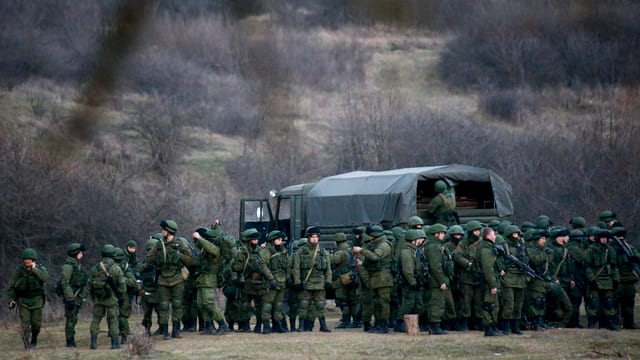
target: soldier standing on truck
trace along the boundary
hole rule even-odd
[[[456,208],[455,191],[453,187],[449,187],[446,182],[442,180],[438,180],[435,184],[434,189],[437,194],[431,201],[427,207],[427,211],[429,222],[430,224],[439,223],[448,226],[454,225],[459,223],[455,209]]]

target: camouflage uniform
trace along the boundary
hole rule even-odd
[[[352,323],[351,318],[355,318],[359,304],[358,293],[359,281],[359,277],[354,276],[355,266],[355,261],[350,246],[344,233],[337,233],[334,237],[337,247],[336,251],[331,255],[332,272],[334,277],[333,288],[335,289],[336,305],[340,308],[342,315],[341,321],[336,328],[350,328]]]
[[[588,282],[588,291],[587,312],[588,322],[589,328],[595,328],[596,322],[600,322],[600,326],[609,328],[611,330],[618,330],[619,328],[617,313],[618,307],[618,301],[616,297],[617,288],[620,280],[617,264],[616,253],[608,246],[607,241],[611,235],[610,231],[606,230],[600,230],[597,236],[596,242],[592,244],[585,250],[586,264],[586,275]],[[600,314],[604,316],[599,319]]]
[[[267,334],[269,327],[267,326],[270,319],[273,325],[272,330],[279,333],[287,332],[286,327],[283,310],[283,304],[286,291],[286,281],[290,276],[289,257],[286,249],[283,243],[285,234],[277,230],[269,233],[268,238],[269,242],[266,246],[263,254],[267,260],[268,266],[271,271],[273,278],[270,282],[269,288],[263,296],[262,300],[263,332]]]
[[[567,290],[566,291],[572,304],[572,317],[567,326],[569,328],[582,328],[579,321],[580,315],[580,308],[583,300],[586,296],[585,263],[586,259],[582,245],[582,240],[584,237],[584,233],[580,230],[572,230],[570,233],[570,240],[567,246],[570,255],[573,260],[573,264],[574,268],[573,272],[574,286]]]
[[[143,315],[142,325],[145,329],[145,333],[149,336],[151,335],[152,317],[153,311],[155,311],[159,321],[159,309],[160,299],[158,295],[158,286],[157,281],[158,275],[158,269],[154,264],[147,262],[140,262],[138,265],[138,270],[141,276],[142,284],[142,289],[140,293]],[[159,239],[161,239],[162,234],[156,234],[147,241],[146,246],[145,246],[147,253],[152,249],[159,244]],[[158,333],[160,333],[161,329],[158,329]]]
[[[369,281],[368,286],[372,293],[372,298],[374,306],[374,313],[376,321],[376,326],[369,332],[380,333],[387,333],[390,316],[390,300],[391,290],[394,285],[394,280],[392,272],[393,260],[392,247],[380,226],[374,225],[369,228],[369,236],[374,237],[369,248],[364,248],[354,247],[352,251],[361,253],[364,258],[363,265],[369,276]]]
[[[130,333],[130,329],[128,320],[131,314],[132,304],[130,294],[135,294],[137,290],[137,281],[134,270],[126,261],[124,252],[121,248],[116,248],[114,258],[115,262],[121,269],[124,275],[126,287],[126,291],[119,296],[118,303],[119,310],[118,319],[119,327],[121,338],[121,344],[125,344]]]
[[[406,243],[401,252],[399,266],[398,270],[402,296],[402,300],[395,323],[394,330],[400,332],[406,332],[406,327],[404,321],[404,315],[411,314],[418,314],[422,313],[424,309],[423,296],[423,288],[427,283],[424,277],[424,270],[417,256],[420,247],[426,238],[424,231],[420,229],[409,229],[405,234],[405,239]]]
[[[520,322],[527,286],[527,275],[516,265],[507,261],[505,265],[505,274],[503,278],[502,303],[502,316],[505,322],[503,332],[508,333],[513,332],[514,334],[521,335]],[[504,244],[506,256],[513,256],[525,264],[529,264],[525,248],[525,244],[521,236],[519,228],[515,225],[511,225],[506,228],[504,233],[505,237],[505,244]]]
[[[293,286],[293,275],[294,257],[290,255],[288,259],[289,263],[289,277],[287,280],[287,291],[286,296],[289,309],[289,314],[288,312],[290,327],[291,331],[303,331],[304,329],[303,316],[299,318],[299,300],[300,294],[304,291]],[[293,242],[292,252],[294,255],[301,246],[306,246],[306,237]],[[296,328],[296,321],[297,317],[299,322],[300,328]]]
[[[34,249],[28,248],[22,252],[23,265],[16,268],[9,282],[7,294],[11,305],[9,306],[18,308],[21,324],[23,342],[26,349],[35,347],[37,344],[37,339],[41,330],[42,322],[42,309],[45,303],[45,296],[44,287],[45,283],[48,278],[48,271],[44,266],[36,264],[37,258],[37,254]]]
[[[102,318],[107,317],[108,328],[111,339],[111,349],[120,349],[119,340],[119,328],[118,317],[119,311],[118,306],[119,298],[125,294],[126,296],[126,286],[124,274],[119,266],[114,262],[115,247],[108,244],[103,246],[101,252],[102,260],[90,269],[90,292],[93,302],[93,318],[90,327],[91,340],[90,349],[97,349],[97,336],[99,332]]]
[[[633,263],[640,264],[640,252],[625,241],[626,231],[623,227],[616,227],[612,229],[612,236],[617,236],[619,240],[626,244],[630,252],[629,256],[615,240],[610,241],[612,251],[616,253],[617,265],[620,278],[620,282],[618,288],[617,296],[619,300],[622,320],[624,329],[635,329],[634,316],[636,289],[636,285],[638,281],[638,275],[634,271]]]
[[[453,262],[451,257],[444,247],[444,238],[446,230],[446,226],[438,223],[429,227],[429,234],[423,250],[426,261],[429,267],[429,277],[424,291],[426,308],[426,314],[429,325],[429,332],[434,335],[447,334],[446,330],[441,329],[441,324],[445,311],[447,303],[452,304],[449,279],[453,274]]]
[[[442,180],[438,180],[435,185],[435,190],[437,194],[430,202],[427,207],[428,218],[432,220],[431,224],[438,223],[448,226],[457,224],[457,220],[455,216],[456,201],[455,198],[455,192],[453,188],[448,188],[447,184]]]
[[[82,268],[80,262],[83,255],[77,255],[81,252],[85,251],[85,247],[78,243],[73,243],[68,246],[67,253],[68,256],[61,268],[60,288],[62,292],[62,298],[65,306],[65,335],[67,347],[76,347],[75,340],[75,327],[77,323],[79,311],[84,301],[85,294],[85,290],[88,280],[88,275]]]
[[[483,316],[482,320],[485,328],[484,336],[496,336],[501,335],[497,330],[496,326],[499,307],[498,290],[500,289],[499,272],[497,265],[497,250],[495,246],[495,235],[490,227],[483,229],[483,238],[477,248],[475,259],[475,263],[480,276],[480,287],[483,293]],[[490,237],[493,233],[493,238]]]
[[[177,227],[176,223],[171,220],[166,220],[161,222],[163,236],[158,245],[152,249],[147,255],[147,261],[157,266],[159,270],[158,285],[158,292],[160,299],[160,326],[162,330],[164,339],[168,341],[171,337],[176,338],[181,338],[180,328],[180,324],[183,314],[184,283],[185,279],[182,274],[183,268],[194,263],[192,253],[185,239],[176,237]],[[174,327],[169,335],[168,324],[170,316]]]
[[[576,258],[580,261],[584,262],[584,255],[581,250],[576,247],[568,247],[570,231],[561,227],[552,231],[551,235],[552,241],[549,247],[553,250],[553,254],[550,260],[550,264],[552,279],[563,289],[565,293],[563,297],[570,293],[577,283],[579,276],[578,272],[579,268],[576,263]],[[563,317],[557,316],[553,317],[558,321],[560,327],[567,327],[573,317],[572,314],[574,310],[572,305],[570,311],[563,311]],[[564,306],[564,299],[559,299],[561,304]]]
[[[546,299],[547,283],[543,280],[532,278],[529,283],[527,289],[527,310],[528,320],[532,323],[531,330],[545,330],[544,318],[546,307]],[[531,235],[531,242],[526,249],[530,267],[540,275],[548,276],[550,271],[550,257],[552,250],[545,247],[546,239],[549,234],[544,230],[535,230]]]
[[[304,326],[304,331],[312,331],[316,315],[320,323],[320,331],[325,332],[331,332],[326,325],[325,313],[326,299],[325,287],[331,287],[332,272],[329,253],[318,245],[319,229],[315,227],[311,227],[306,230],[306,236],[308,240],[307,245],[298,249],[294,257],[294,265],[293,276],[294,286],[304,288],[304,292],[300,295],[300,316],[305,313]]]
[[[479,289],[478,277],[474,274],[473,259],[473,253],[479,242],[479,236],[482,226],[479,222],[474,220],[467,223],[468,236],[459,242],[457,247],[453,254],[454,261],[458,268],[458,272],[460,280],[462,297],[462,304],[457,310],[461,317],[460,326],[460,330],[465,330],[470,326],[474,329],[479,329],[478,322],[482,315],[482,301],[478,304],[474,304],[474,295],[475,289]],[[469,325],[469,321],[474,321],[470,324]]]
[[[200,252],[198,271],[194,283],[197,290],[197,306],[204,322],[204,326],[201,330],[201,335],[220,335],[229,331],[222,312],[217,305],[218,274],[222,265],[220,248],[213,243],[207,233],[209,229],[203,228],[199,228],[194,234],[196,245]],[[213,320],[218,323],[218,329],[214,332]]]
[[[465,234],[463,228],[459,225],[452,225],[447,231],[444,248],[445,247],[447,253],[451,256],[453,263],[453,276],[450,277],[450,285],[449,287],[453,303],[451,308],[447,307],[444,318],[450,322],[449,328],[453,328],[458,331],[463,331],[467,329],[460,310],[463,306],[463,295],[461,290],[460,273],[462,270],[459,264],[460,260],[459,256],[456,252],[457,247]]]

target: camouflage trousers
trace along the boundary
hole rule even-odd
[[[336,305],[340,308],[341,312],[344,317],[352,316],[356,316],[358,312],[359,302],[359,296],[358,287],[354,286],[340,286],[335,288],[335,292],[336,300],[335,298]]]
[[[299,318],[311,321],[314,321],[316,317],[325,317],[326,298],[326,294],[324,289],[320,290],[305,290],[301,293],[300,297],[299,314]]]
[[[509,320],[513,320],[520,319],[524,303],[525,298],[525,293],[526,289],[524,288],[506,287],[502,289],[501,296],[501,300],[502,304],[501,309],[502,319]]]
[[[78,316],[82,303],[80,299],[76,299],[76,304],[74,308],[70,310],[65,307],[65,314],[64,312],[65,320],[65,336],[67,339],[71,338],[75,336],[75,328],[78,321]]]
[[[141,324],[145,327],[151,327],[152,323],[152,319],[153,311],[155,311],[159,321],[159,301],[156,296],[143,296],[142,301],[143,319]]]
[[[623,322],[623,327],[629,329],[634,328],[634,312],[635,306],[636,286],[636,282],[622,282],[619,286],[617,295],[619,299],[620,305],[620,309]]]
[[[168,286],[158,285],[158,295],[160,300],[159,309],[159,324],[168,324],[170,318],[174,321],[181,321],[183,316],[183,305],[182,305],[184,293],[184,283],[180,283],[173,286]]]
[[[119,311],[117,305],[111,306],[107,306],[99,304],[94,304],[93,309],[93,318],[90,327],[90,333],[93,337],[98,334],[100,330],[100,324],[105,315],[107,316],[108,332],[110,337],[114,337],[119,335],[120,331],[119,332],[118,315]]]
[[[374,314],[374,307],[373,294],[371,289],[366,287],[360,287],[360,302],[362,309],[362,322],[370,322]]]
[[[128,296],[122,303],[119,307],[118,321],[120,333],[120,335],[127,336],[130,334],[129,319],[131,313],[132,307],[131,301],[130,301]]]
[[[611,317],[617,314],[618,310],[618,301],[613,291],[605,289],[601,290],[597,289],[590,289],[587,294],[588,298],[586,302],[586,311],[588,317],[597,317],[601,314],[607,317]]]
[[[390,300],[392,287],[379,287],[381,288],[371,289],[372,298],[374,307],[374,315],[377,322],[381,320],[386,321],[390,320]]]
[[[265,320],[273,318],[273,319],[278,321],[283,320],[284,316],[283,311],[283,304],[286,291],[282,283],[279,289],[268,289],[262,297],[261,319]]]
[[[212,287],[198,287],[197,290],[197,305],[200,312],[204,321],[216,321],[216,322],[224,320],[224,316],[222,312],[217,305],[217,289]]]
[[[23,340],[30,339],[32,334],[39,334],[41,330],[42,322],[42,308],[35,308],[35,309],[23,306],[19,306],[19,314],[22,331]]]
[[[482,310],[482,322],[484,326],[496,325],[497,321],[497,318],[500,306],[499,299],[499,293],[491,294],[491,289],[485,289],[484,294]]]
[[[288,315],[290,319],[294,319],[295,320],[299,315],[299,297],[301,293],[301,291],[293,289],[287,289],[286,294],[287,302],[289,309],[289,311]]]
[[[403,320],[405,314],[418,314],[422,313],[424,308],[423,297],[423,290],[415,290],[408,286],[403,286],[401,291],[402,295],[401,303],[396,319],[399,320]]]
[[[445,292],[438,288],[429,288],[424,291],[424,298],[426,317],[428,322],[433,323],[437,322],[441,322],[445,311]]]

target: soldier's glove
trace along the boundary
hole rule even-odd
[[[328,291],[332,289],[332,283],[328,282],[326,282],[324,286],[325,291]]]
[[[279,285],[276,279],[271,279],[269,282],[269,286],[271,289],[275,289],[279,287]]]
[[[299,284],[294,284],[292,288],[295,290],[300,291],[304,290],[304,287],[302,283],[297,283]]]
[[[65,310],[68,312],[72,312],[75,310],[76,304],[75,299],[70,299],[72,300],[66,301],[64,302]]]
[[[544,254],[551,255],[553,252],[553,250],[547,247],[542,250],[546,253]]]

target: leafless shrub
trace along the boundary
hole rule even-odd
[[[127,341],[126,348],[128,353],[127,359],[139,359],[148,356],[152,354],[154,350],[156,340],[152,337],[145,334],[143,330],[140,330],[135,333],[128,336]]]

